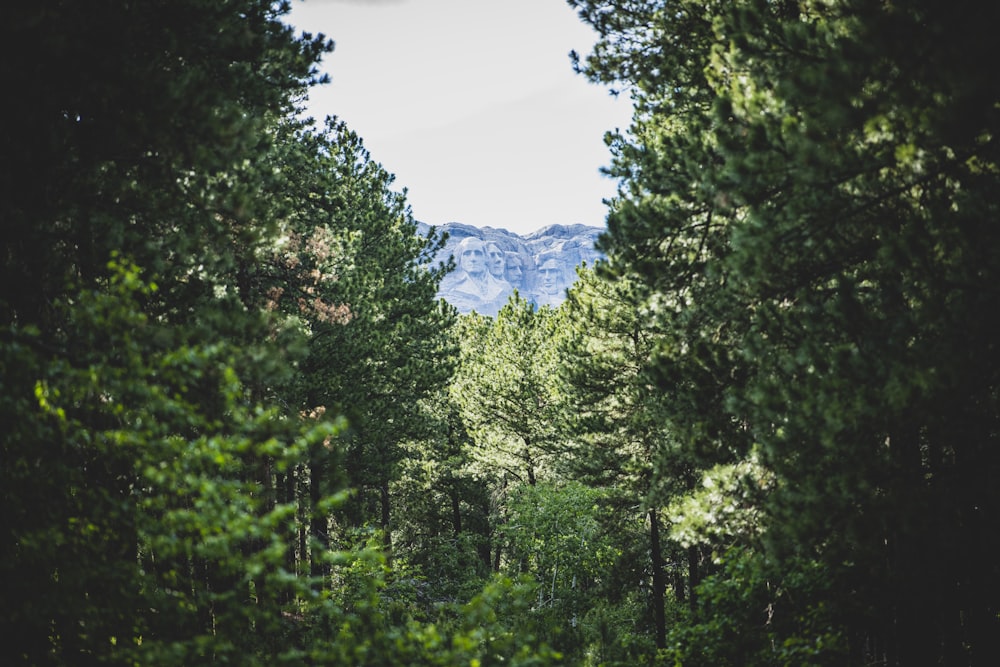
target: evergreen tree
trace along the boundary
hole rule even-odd
[[[515,295],[493,319],[473,314],[463,318],[459,335],[462,343],[461,360],[450,390],[475,441],[477,455],[487,467],[503,473],[519,483],[534,485],[542,475],[549,473],[557,436],[553,427],[558,408],[556,393],[556,360],[552,334],[555,317],[551,307],[537,307]]]
[[[452,309],[434,297],[447,265],[433,266],[430,262],[445,240],[433,231],[426,238],[419,235],[403,194],[391,191],[392,176],[370,158],[359,136],[331,118],[322,132],[295,131],[276,167],[287,172],[283,190],[290,212],[283,225],[283,240],[268,258],[264,277],[271,305],[301,319],[309,333],[309,353],[298,382],[302,410],[311,410],[319,406],[348,416],[350,428],[346,436],[348,482],[358,494],[347,504],[347,521],[356,528],[368,524],[381,528],[388,546],[391,533],[390,485],[398,476],[403,442],[431,434],[435,421],[426,409],[426,400],[442,388],[450,376],[456,352],[448,334],[455,317]],[[318,469],[314,471],[315,482],[323,473]]]
[[[671,397],[657,390],[649,365],[658,346],[666,344],[667,337],[651,323],[631,281],[605,279],[603,262],[594,269],[581,269],[564,307],[567,312],[559,332],[560,374],[564,382],[568,438],[575,444],[571,454],[573,476],[610,490],[624,513],[640,507],[648,522],[646,549],[650,557],[640,572],[648,575],[653,633],[659,648],[666,647],[666,606],[670,600],[682,601],[692,596],[699,577],[700,553],[693,545],[685,555],[665,538],[662,509],[673,498],[693,488],[697,472],[694,460],[678,447],[664,416],[664,405]],[[673,596],[668,600],[668,578],[673,580]]]
[[[473,441],[466,428],[457,406],[445,388],[433,398],[428,410],[439,417],[437,427],[430,436],[405,443],[400,477],[393,485],[393,497],[398,498],[393,542],[395,556],[427,581],[425,600],[433,604],[467,598],[470,591],[479,592],[492,573],[491,540],[494,536],[491,491],[499,487],[498,476],[475,464],[473,453]]]
[[[0,192],[4,197],[0,257],[0,586],[4,590],[2,663],[30,665],[151,664],[548,664],[557,657],[543,645],[523,612],[534,591],[500,580],[453,609],[440,626],[414,619],[384,592],[391,583],[382,543],[338,552],[325,533],[338,511],[350,514],[343,478],[385,499],[403,440],[427,435],[427,400],[450,373],[452,311],[434,299],[442,268],[428,264],[441,240],[419,237],[402,195],[389,191],[390,177],[368,158],[358,138],[337,124],[317,133],[288,118],[329,45],[322,37],[297,36],[280,20],[289,3],[247,0],[139,4],[113,1],[95,6],[45,2],[11,8],[4,23],[0,80],[12,95],[0,114],[5,127]]]
[[[985,520],[997,507],[996,485],[997,358],[983,315],[996,309],[997,124],[1000,92],[988,64],[996,9],[967,3],[749,2],[711,4],[570,0],[603,37],[583,68],[592,78],[630,85],[638,110],[630,136],[613,137],[614,172],[624,180],[602,243],[616,269],[644,283],[654,316],[677,340],[657,355],[663,389],[683,397],[689,409],[671,411],[670,424],[691,452],[707,463],[760,465],[773,482],[749,495],[761,516],[756,555],[731,555],[725,577],[710,581],[690,634],[680,633],[680,661],[710,664],[929,664],[990,664],[997,660],[997,571],[990,561],[1000,536]],[[766,610],[735,624],[726,615],[736,607]]]
[[[269,150],[273,120],[292,109],[293,99],[315,78],[315,62],[328,47],[323,38],[298,38],[279,20],[286,6],[249,1],[227,4],[195,1],[168,5],[113,2],[87,7],[49,2],[11,8],[3,27],[1,78],[13,100],[0,111],[3,126],[3,245],[0,260],[0,321],[3,327],[2,446],[3,527],[0,565],[6,598],[3,625],[10,631],[3,653],[18,664],[87,664],[106,661],[182,663],[195,657],[271,656],[281,617],[276,607],[283,584],[270,547],[287,537],[279,527],[285,511],[268,500],[263,459],[284,464],[329,426],[307,438],[298,424],[251,397],[254,385],[280,382],[288,373],[287,360],[267,334],[271,318],[245,304],[239,271],[268,240],[274,226],[263,196],[272,181],[252,158]]]

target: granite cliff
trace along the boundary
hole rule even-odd
[[[439,295],[464,314],[474,310],[485,315],[495,315],[515,289],[523,297],[539,305],[557,305],[564,301],[566,288],[574,282],[576,266],[585,263],[589,266],[604,256],[594,248],[602,229],[583,225],[551,225],[524,236],[506,230],[489,227],[480,228],[458,223],[447,223],[438,229],[448,234],[448,240],[434,261],[445,261],[454,256],[456,268],[442,280]],[[420,232],[426,234],[427,226],[421,225]]]

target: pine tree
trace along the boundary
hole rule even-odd
[[[996,180],[999,90],[988,66],[995,10],[926,0],[901,6],[861,2],[605,3],[570,1],[603,37],[592,56],[579,64],[591,77],[630,86],[638,109],[631,133],[613,138],[614,172],[624,180],[603,241],[613,267],[644,284],[655,321],[676,334],[658,356],[662,387],[689,404],[668,417],[692,455],[721,464],[759,463],[774,482],[753,499],[762,522],[755,555],[731,555],[725,577],[712,580],[684,661],[722,664],[791,662],[988,664],[996,660],[996,570],[988,561],[1000,536],[982,520],[997,507],[996,487],[986,480],[996,472],[996,347],[981,315],[996,309]],[[731,623],[728,612],[764,604],[769,614]]]

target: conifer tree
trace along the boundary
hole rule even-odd
[[[774,482],[749,493],[761,520],[754,553],[730,554],[725,577],[710,581],[691,632],[680,643],[684,663],[989,664],[997,659],[997,569],[985,561],[997,550],[1000,533],[983,520],[998,507],[997,487],[987,481],[997,470],[997,350],[981,316],[997,307],[996,204],[1000,91],[989,65],[995,10],[970,3],[760,2],[718,3],[569,1],[601,34],[601,43],[579,66],[593,78],[630,87],[637,115],[629,136],[613,137],[614,166],[623,183],[602,243],[616,269],[644,284],[653,320],[675,334],[657,356],[662,389],[682,398],[669,416],[671,427],[705,464],[760,464]],[[740,609],[766,608],[768,614],[738,615]]]
[[[550,473],[556,435],[554,428],[558,406],[556,394],[556,360],[552,334],[555,315],[550,307],[537,308],[520,297],[514,297],[506,304],[494,319],[473,314],[463,318],[461,331],[462,349],[459,367],[451,386],[451,392],[476,443],[477,454],[486,466],[503,473],[519,483],[534,485],[540,477]]]
[[[431,264],[444,239],[432,230],[427,237],[419,235],[403,193],[392,191],[393,177],[369,156],[360,138],[342,123],[330,118],[321,131],[295,131],[277,166],[288,171],[282,191],[290,214],[283,222],[283,241],[268,258],[268,269],[262,277],[272,298],[271,305],[301,319],[309,332],[309,352],[298,379],[301,408],[309,411],[319,406],[348,416],[350,428],[345,437],[347,481],[357,494],[347,505],[348,522],[356,528],[368,524],[381,528],[389,545],[391,516],[390,485],[398,476],[403,442],[432,433],[435,418],[426,411],[426,400],[441,389],[450,376],[455,353],[449,331],[455,316],[451,308],[435,297],[440,280],[449,266]]]
[[[602,275],[605,268],[602,262],[592,269],[579,269],[577,281],[570,290],[563,324],[558,335],[568,441],[572,443],[571,458],[572,474],[593,485],[610,489],[622,509],[640,507],[648,520],[646,547],[650,560],[641,571],[649,573],[654,634],[658,648],[664,648],[666,640],[665,606],[672,600],[692,599],[699,575],[699,549],[691,548],[686,556],[666,538],[663,510],[669,501],[692,488],[697,477],[696,464],[671,435],[664,405],[672,398],[657,390],[650,366],[657,347],[667,344],[667,336],[650,322],[630,280],[609,280]],[[674,581],[673,596],[668,600],[668,577]]]
[[[0,78],[12,101],[3,107],[3,243],[0,258],[0,315],[3,375],[1,396],[4,509],[0,572],[6,598],[2,625],[10,631],[2,651],[12,664],[185,663],[204,655],[220,659],[274,655],[284,592],[270,542],[288,538],[279,525],[286,510],[267,500],[264,459],[284,465],[330,426],[315,432],[262,403],[253,387],[281,382],[290,368],[267,331],[280,323],[247,304],[240,271],[268,241],[276,225],[266,201],[272,175],[253,159],[269,150],[274,120],[292,110],[294,98],[316,77],[315,63],[328,46],[323,38],[297,37],[279,19],[288,6],[248,0],[224,6],[197,0],[167,5],[112,2],[93,7],[45,1],[11,8],[4,22]]]

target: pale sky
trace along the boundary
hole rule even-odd
[[[624,95],[617,99],[573,71],[568,54],[572,50],[588,54],[597,37],[563,0],[295,0],[288,20],[301,31],[324,34],[335,41],[335,51],[325,57],[322,67],[333,82],[311,89],[309,111],[317,120],[335,114],[362,137],[374,160],[396,175],[395,189],[405,188],[415,219],[434,225],[452,222],[501,228],[524,234],[551,224],[605,225],[606,208],[601,200],[615,195],[615,182],[598,171],[611,160],[603,139],[605,131],[628,128],[632,105]]]

